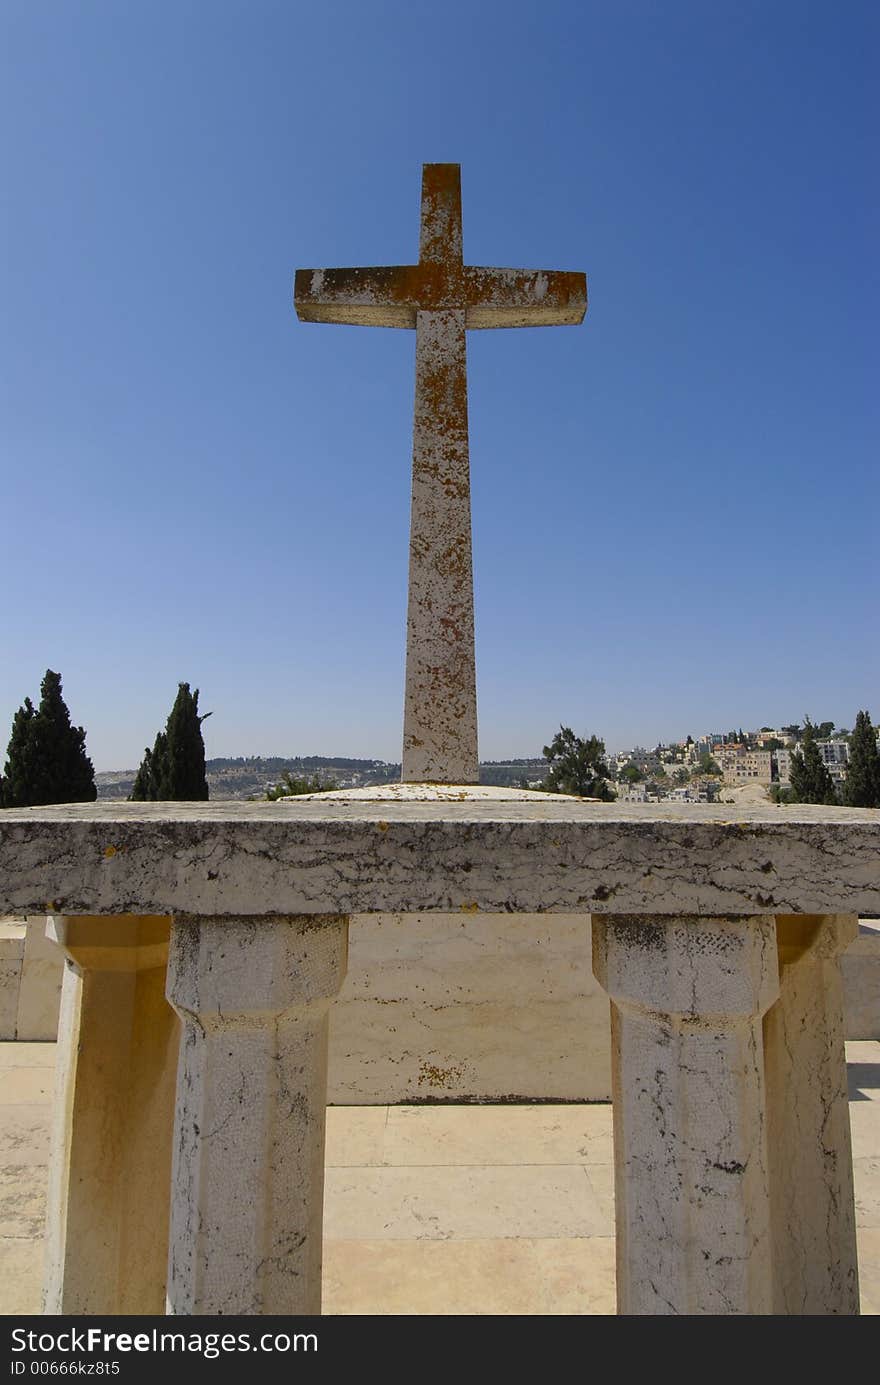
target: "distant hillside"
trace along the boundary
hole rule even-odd
[[[301,757],[257,757],[217,758],[206,761],[206,772],[211,800],[243,800],[262,797],[268,788],[276,784],[287,770],[294,777],[310,777],[318,774],[322,780],[334,782],[338,787],[362,787],[398,781],[401,770],[400,763],[342,757],[305,756]],[[480,767],[480,783],[515,787],[522,782],[532,783],[544,777],[548,766],[543,759],[515,759],[508,761],[483,763]],[[95,777],[99,801],[127,799],[133,787],[136,769],[96,773]]]

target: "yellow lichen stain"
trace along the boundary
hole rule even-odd
[[[377,829],[382,832],[388,832],[388,825],[387,821],[382,820],[377,823]]]
[[[114,845],[110,845],[105,848],[104,853],[105,858],[110,859],[114,857],[117,853],[118,849]]]
[[[475,914],[479,912],[479,906],[475,901],[470,903],[463,903],[461,906],[461,912],[471,914]]]
[[[464,1075],[464,1067],[451,1066],[447,1068],[442,1068],[434,1064],[421,1062],[419,1071],[418,1084],[441,1088],[446,1087],[458,1080]]]

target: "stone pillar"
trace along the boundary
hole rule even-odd
[[[800,916],[776,917],[781,996],[764,1017],[764,1036],[774,1281],[773,1311],[778,1314],[818,1315],[859,1313],[859,1297],[852,1165],[839,956],[859,932],[856,916]]]
[[[79,917],[49,918],[47,932],[67,956],[62,992],[48,1196],[44,1311],[49,1315],[164,1314],[173,1113],[180,1025],[164,994],[170,920],[166,917]]]
[[[764,1076],[761,1016],[779,993],[773,918],[718,918],[606,915],[593,918],[594,973],[612,999],[612,1075],[616,1201],[618,1313],[627,1314],[765,1314],[772,1311],[768,1178],[764,1114]]]
[[[338,916],[270,917],[174,918],[168,973],[168,995],[184,1025],[177,1094],[167,1311],[173,1315],[314,1314],[320,1313],[328,1012],[346,974],[347,919]]]

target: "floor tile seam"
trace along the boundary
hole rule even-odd
[[[426,1163],[406,1164],[335,1164],[325,1163],[325,1169],[393,1170],[398,1171],[408,1170],[451,1169],[489,1169],[493,1170],[521,1168],[582,1169],[586,1172],[591,1165],[585,1162],[535,1162],[519,1161],[515,1163],[504,1164],[500,1163],[462,1163],[430,1164]],[[611,1166],[613,1159],[593,1161],[592,1166],[600,1167]]]
[[[444,1237],[432,1238],[432,1243],[440,1245],[452,1244],[462,1239],[467,1239],[469,1243],[480,1243],[489,1246],[501,1241],[517,1240],[524,1243],[539,1245],[546,1242],[556,1242],[560,1240],[575,1242],[590,1241],[607,1241],[612,1244],[616,1239],[614,1233],[598,1233],[587,1235],[550,1236],[546,1235],[518,1235],[510,1236],[488,1235],[468,1237]],[[322,1237],[325,1242],[331,1241],[338,1245],[350,1243],[358,1245],[371,1244],[381,1248],[390,1244],[405,1245],[425,1245],[425,1239],[411,1236],[366,1237],[340,1236],[326,1234]]]
[[[515,1233],[490,1236],[474,1236],[456,1233],[448,1235],[412,1235],[407,1237],[393,1236],[386,1237],[368,1236],[363,1237],[324,1235],[322,1244],[347,1244],[358,1245],[367,1243],[379,1246],[404,1245],[423,1245],[428,1244],[445,1245],[482,1243],[517,1242],[529,1243],[538,1242],[575,1242],[614,1241],[614,1236],[606,1232],[576,1235],[569,1232],[537,1237],[522,1236]]]
[[[5,1074],[26,1072],[37,1074],[47,1074],[54,1077],[57,1067],[53,1064],[37,1064],[24,1062],[12,1063],[0,1063],[0,1081]]]

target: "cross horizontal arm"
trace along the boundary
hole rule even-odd
[[[305,269],[295,272],[294,303],[298,317],[305,321],[403,328],[415,328],[416,315],[414,279],[418,272],[417,265],[368,268]]]
[[[582,321],[587,307],[586,275],[581,272],[553,271],[534,271],[515,269],[466,267],[464,271],[467,297],[467,327],[471,329],[551,325],[576,325]]]

